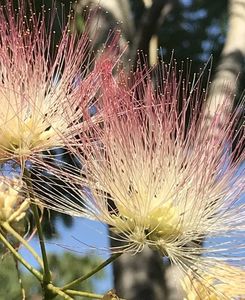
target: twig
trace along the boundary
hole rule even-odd
[[[71,288],[75,285],[84,281],[92,276],[96,273],[98,272],[106,266],[118,258],[122,253],[118,253],[114,254],[109,258],[101,264],[95,268],[90,272],[89,273],[84,275],[65,285],[61,290],[66,290]]]

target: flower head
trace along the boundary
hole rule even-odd
[[[183,271],[193,270],[196,277],[200,277],[202,273],[219,260],[223,261],[235,259],[236,251],[243,251],[244,235],[244,205],[240,198],[244,188],[244,169],[239,169],[240,163],[244,158],[244,151],[239,156],[235,155],[244,141],[244,137],[239,130],[236,135],[241,141],[233,150],[232,145],[232,129],[238,112],[229,113],[229,104],[218,108],[216,113],[208,125],[206,125],[201,103],[205,106],[206,92],[201,89],[200,79],[194,84],[177,76],[175,70],[163,66],[159,77],[164,79],[153,84],[152,78],[142,77],[129,87],[122,76],[114,80],[110,77],[104,79],[103,92],[103,108],[101,112],[103,123],[93,124],[89,133],[80,135],[80,141],[74,151],[82,162],[82,173],[79,178],[68,176],[78,194],[77,200],[60,198],[56,195],[49,203],[51,207],[66,213],[97,219],[109,225],[111,230],[125,243],[120,250],[137,252],[147,245],[165,255]],[[219,122],[225,111],[226,122]],[[244,256],[240,253],[240,261],[244,261]],[[88,115],[87,123],[93,122]],[[217,126],[221,127],[217,136]]]
[[[12,159],[22,160],[48,149],[64,146],[63,140],[72,136],[75,126],[82,118],[82,113],[90,107],[93,98],[99,87],[99,64],[95,64],[95,68],[88,74],[88,58],[89,41],[85,33],[79,36],[72,32],[70,22],[73,17],[71,11],[68,23],[61,28],[61,38],[58,44],[54,44],[55,36],[53,23],[56,16],[55,7],[48,12],[44,7],[42,13],[36,14],[32,8],[26,9],[24,1],[20,1],[19,8],[15,10],[11,1],[6,1],[7,4],[0,7],[0,109],[0,162]],[[85,61],[87,65],[84,69]]]

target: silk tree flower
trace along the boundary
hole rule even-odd
[[[103,122],[95,124],[89,115],[85,121],[92,125],[90,132],[81,134],[76,146],[72,150],[82,162],[81,176],[63,174],[65,179],[74,185],[72,198],[66,198],[54,193],[45,204],[52,208],[68,214],[95,219],[109,225],[111,229],[124,244],[114,251],[140,252],[146,246],[158,250],[185,273],[191,272],[195,278],[203,283],[202,274],[207,273],[211,266],[221,262],[237,260],[244,264],[244,222],[245,208],[244,203],[240,198],[244,190],[244,170],[240,166],[245,157],[241,147],[244,143],[244,134],[242,127],[233,135],[233,129],[239,114],[239,109],[230,112],[231,101],[228,94],[226,104],[218,108],[212,119],[207,124],[204,111],[209,109],[205,101],[207,92],[202,90],[201,77],[194,83],[170,68],[166,71],[163,65],[158,75],[159,80],[153,84],[150,75],[135,75],[136,80],[129,85],[123,76],[104,78],[102,89],[103,110],[101,112]],[[233,148],[232,144],[235,138],[240,141]]]
[[[49,12],[44,10],[38,15],[31,9],[25,11],[25,1],[20,1],[18,10],[14,10],[12,2],[6,0],[7,4],[0,7],[0,162],[12,159],[23,162],[27,159],[33,159],[42,151],[52,148],[58,148],[64,145],[63,140],[73,136],[75,128],[82,119],[83,112],[89,109],[99,88],[100,80],[99,63],[95,63],[94,69],[88,72],[90,67],[89,58],[90,43],[85,33],[79,36],[71,31],[72,12],[70,12],[70,18],[68,22],[62,29],[61,38],[58,44],[55,44],[54,20],[57,16],[54,8]]]

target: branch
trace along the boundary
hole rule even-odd
[[[33,256],[42,268],[43,268],[43,264],[42,260],[36,252],[28,243],[24,238],[20,235],[6,222],[5,222],[1,224],[1,225],[4,229],[18,240]]]
[[[139,27],[139,31],[138,31],[131,49],[131,55],[134,66],[136,67],[137,59],[137,50],[143,51],[144,54],[148,54],[149,46],[150,41],[152,37],[156,32],[159,26],[164,20],[164,19],[169,13],[172,9],[175,1],[167,0],[153,0],[152,5],[148,8],[146,8],[141,20]]]
[[[61,290],[66,290],[71,288],[75,285],[84,281],[92,276],[101,270],[106,266],[115,260],[120,256],[123,254],[121,253],[118,253],[114,254],[105,261],[95,268],[90,272],[89,273],[84,275],[65,285]]]

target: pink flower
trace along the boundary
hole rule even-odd
[[[54,40],[55,36],[53,23],[56,16],[55,7],[48,12],[44,7],[42,13],[38,16],[31,8],[26,12],[24,0],[16,12],[11,1],[7,1],[6,6],[0,6],[0,162],[12,159],[23,161],[27,159],[35,159],[35,154],[39,155],[41,151],[64,146],[64,139],[68,139],[73,136],[76,127],[82,120],[82,113],[88,111],[100,86],[100,64],[96,64],[93,70],[87,71],[90,67],[89,56],[90,43],[85,33],[79,36],[71,31],[72,12],[70,12],[70,18],[67,24],[61,28],[61,38],[57,45]],[[49,26],[44,23],[48,20]]]
[[[76,200],[54,197],[49,206],[57,210],[73,215],[95,219],[107,224],[125,244],[119,251],[129,251],[135,253],[148,246],[159,251],[173,263],[177,264],[182,271],[187,272],[191,271],[199,281],[203,274],[219,261],[233,260],[237,251],[244,249],[244,221],[245,207],[240,197],[244,190],[244,169],[239,169],[245,153],[241,149],[244,139],[242,128],[236,132],[236,138],[240,136],[240,142],[232,149],[233,136],[232,132],[239,110],[229,114],[229,104],[218,107],[214,116],[207,125],[203,110],[209,107],[205,104],[206,92],[201,89],[201,77],[195,82],[190,82],[169,67],[162,66],[158,74],[160,80],[154,84],[149,73],[145,76],[135,73],[135,80],[129,87],[124,76],[120,74],[117,78],[108,77],[104,79],[102,99],[103,105],[101,111],[102,122],[95,124],[88,115],[86,121],[92,127],[88,133],[82,133],[76,147],[72,149],[83,164],[81,176],[65,174],[65,179],[74,184],[74,192],[78,195]],[[243,252],[240,252],[239,261],[244,261]],[[240,157],[234,154],[240,152]]]

